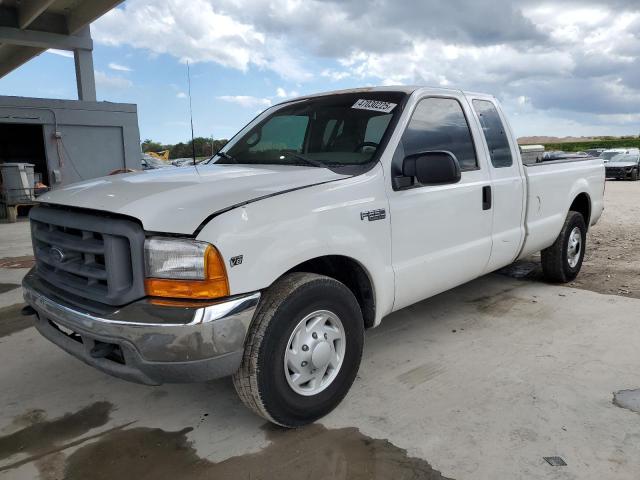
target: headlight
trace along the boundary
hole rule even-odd
[[[224,263],[217,249],[208,243],[189,239],[161,238],[148,238],[145,243],[145,289],[148,296],[199,299],[209,299],[229,296],[229,287]]]

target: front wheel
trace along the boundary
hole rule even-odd
[[[575,279],[580,271],[584,256],[586,244],[586,225],[583,216],[579,213],[571,210],[568,214],[561,231],[553,245],[542,251],[541,256],[543,273],[546,280],[556,283],[564,283],[569,282]]]
[[[638,169],[634,169],[631,174],[631,180],[633,181],[637,181],[639,177],[639,173]]]
[[[293,273],[283,277],[265,292],[250,328],[240,369],[233,376],[234,387],[244,404],[269,421],[287,427],[296,427],[310,423],[332,411],[346,395],[356,376],[361,358],[364,340],[364,327],[361,310],[352,292],[343,284],[329,277],[307,273]]]

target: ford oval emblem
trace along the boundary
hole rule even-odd
[[[65,261],[66,257],[66,255],[64,251],[57,247],[51,247],[49,250],[50,254],[55,261],[59,263],[61,263]]]

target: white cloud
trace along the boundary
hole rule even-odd
[[[282,87],[278,87],[276,90],[276,98],[283,99],[299,96],[299,92],[295,90],[292,90],[288,92],[284,89]]]
[[[111,76],[102,71],[96,70],[95,75],[96,86],[98,87],[112,89],[124,89],[132,87],[133,85],[132,81],[128,79],[121,77],[115,76]]]
[[[326,79],[348,85],[358,86],[374,84],[421,84],[486,91],[513,103],[521,118],[543,112],[554,118],[567,118],[567,125],[576,125],[573,114],[607,115],[615,122],[633,121],[633,114],[640,110],[640,6],[637,0],[524,0],[517,2],[509,0],[443,2],[439,0],[407,0],[400,9],[393,0],[198,0],[128,0],[122,8],[114,9],[95,23],[93,33],[95,41],[109,45],[127,45],[145,49],[154,55],[167,54],[184,61],[216,63],[225,67],[246,71],[253,69],[273,71],[284,80],[299,83]],[[270,105],[271,100],[288,98],[298,93],[279,87],[274,97],[226,96],[223,100],[254,108]]]
[[[230,103],[234,103],[246,108],[265,107],[271,106],[272,103],[270,99],[251,96],[239,95],[232,96],[228,95],[215,97],[218,99]]]
[[[270,38],[268,43],[264,33],[257,30],[253,25],[237,20],[205,0],[172,0],[164,2],[157,2],[150,0],[130,0],[121,8],[113,9],[95,23],[92,33],[95,40],[103,44],[116,46],[127,44],[137,48],[144,48],[155,54],[169,54],[185,62],[214,62],[227,67],[246,71],[251,65],[275,71],[284,78],[302,80],[311,76],[299,63],[289,45],[284,45],[278,38]]]
[[[184,92],[181,91],[176,94],[176,97],[180,99],[184,99],[187,98],[187,94]]]
[[[321,72],[321,76],[328,78],[334,81],[338,81],[351,77],[350,73],[346,71],[338,71],[331,69],[326,69]]]
[[[52,49],[47,50],[47,54],[48,53],[68,58],[74,58],[74,56],[73,52],[64,50]]]
[[[108,66],[111,70],[125,72],[131,72],[132,70],[130,67],[115,63],[112,62],[108,64]]]

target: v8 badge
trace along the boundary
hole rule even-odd
[[[235,256],[230,258],[230,267],[241,265],[243,261],[243,255],[238,255],[240,256]]]

